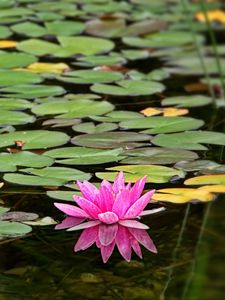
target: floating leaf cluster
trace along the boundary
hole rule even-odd
[[[9,185],[16,184],[56,188],[47,192],[49,197],[70,200],[73,193],[70,184],[77,180],[93,179],[95,181],[102,179],[114,180],[118,171],[122,170],[125,174],[125,181],[133,181],[147,174],[147,183],[160,184],[153,200],[180,203],[192,201],[210,201],[214,199],[214,193],[224,192],[225,180],[225,167],[213,161],[205,153],[206,159],[200,159],[201,151],[225,146],[225,133],[208,129],[208,121],[196,118],[191,110],[211,109],[215,101],[209,92],[211,88],[220,87],[218,80],[218,69],[212,56],[213,48],[205,45],[204,22],[197,3],[190,4],[190,9],[202,23],[192,20],[196,33],[196,41],[185,26],[181,4],[176,0],[168,9],[168,0],[158,2],[141,0],[119,1],[108,0],[94,1],[89,0],[59,1],[12,0],[0,2],[0,112],[0,170],[3,180]],[[194,92],[188,94],[170,83],[171,78],[177,75],[182,76],[198,76],[199,83],[206,82],[204,93]],[[162,189],[160,183],[178,182],[187,185],[204,185],[199,188]],[[216,76],[209,82],[205,81],[203,69],[196,50],[196,44],[200,45],[208,74]],[[218,9],[219,3],[206,3],[207,9]],[[221,45],[218,49],[219,55],[224,56],[225,45]],[[212,24],[216,30],[221,30],[222,24]],[[221,58],[221,68],[225,70],[225,60]],[[169,12],[174,12],[171,20]],[[196,177],[184,179],[195,175],[202,175]],[[57,188],[61,186],[65,186],[61,191]]]

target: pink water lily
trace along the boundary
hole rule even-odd
[[[147,177],[146,176],[136,181],[132,187],[130,182],[125,186],[124,174],[121,171],[116,178],[114,183],[112,184],[105,180],[102,181],[99,190],[94,185],[87,181],[82,182],[76,181],[79,187],[83,197],[75,195],[72,197],[78,206],[60,203],[53,203],[57,208],[65,213],[68,217],[73,217],[70,221],[70,227],[65,224],[61,224],[55,229],[70,228],[70,230],[75,230],[89,228],[101,224],[114,224],[118,223],[123,226],[133,228],[142,229],[146,229],[147,226],[137,221],[141,216],[152,214],[162,210],[165,208],[160,208],[143,211],[148,204],[154,192],[154,189],[141,196],[146,182]],[[87,223],[83,221],[88,220]]]
[[[85,250],[94,244],[100,249],[103,262],[106,263],[110,257],[114,250],[116,245],[118,249],[123,258],[127,261],[131,260],[132,249],[136,254],[136,255],[142,258],[142,253],[141,248],[139,244],[143,245],[147,250],[157,254],[157,250],[153,242],[147,232],[143,229],[133,228],[129,228],[116,223],[111,225],[107,225],[102,223],[86,229],[82,232],[76,244],[75,243],[74,251],[77,252],[83,250]]]

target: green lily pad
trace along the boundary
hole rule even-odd
[[[0,70],[0,86],[11,86],[23,84],[27,84],[38,83],[42,81],[43,80],[41,76],[37,74],[32,73],[23,71],[14,71],[4,70]]]
[[[31,39],[23,41],[22,41],[17,44],[17,48],[18,50],[38,56],[42,56],[50,54],[54,55],[53,54],[60,49],[60,46],[56,44],[48,42],[43,40],[35,39]]]
[[[81,146],[97,148],[101,148],[105,149],[116,148],[125,147],[123,148],[131,149],[139,146],[146,145],[138,142],[142,142],[149,141],[150,137],[148,135],[135,133],[133,132],[105,132],[107,133],[90,134],[78,135],[71,139],[71,142],[76,145]]]
[[[0,153],[0,172],[12,172],[16,171],[18,166],[30,167],[41,168],[43,167],[52,165],[54,163],[54,159],[50,157],[43,155],[33,154],[35,153],[24,151],[20,151],[22,152],[14,153]]]
[[[42,177],[38,176],[26,175],[14,173],[6,173],[3,177],[4,180],[11,183],[16,184],[22,185],[41,186],[59,186],[64,185],[67,181],[67,180],[55,178]]]
[[[6,110],[21,110],[29,108],[32,108],[34,104],[29,101],[23,99],[19,99],[13,98],[12,99],[8,98],[0,98],[0,108]]]
[[[51,96],[60,95],[65,93],[65,91],[62,87],[58,86],[48,85],[30,85],[26,84],[28,85],[19,85],[11,86],[3,88],[0,89],[1,92],[6,93],[8,93],[3,96],[13,97],[24,98],[29,98],[46,97]]]
[[[45,155],[55,158],[57,163],[69,165],[84,165],[97,164],[106,163],[110,162],[117,161],[125,157],[126,156],[119,156],[123,154],[123,149],[121,148],[110,150],[94,149],[82,147],[69,147],[67,148],[61,148],[52,150],[45,152]]]
[[[29,65],[37,61],[37,59],[36,57],[32,55],[14,52],[11,52],[7,53],[0,53],[0,68],[10,69],[13,68],[24,67]]]
[[[73,168],[59,167],[44,167],[46,168],[39,169],[33,168],[29,168],[21,170],[19,171],[24,172],[33,175],[34,175],[46,178],[54,178],[64,180],[64,182],[73,181],[78,180],[76,179],[83,180],[89,180],[91,177],[92,176],[88,173],[83,172],[79,170]]]
[[[0,26],[0,39],[4,39],[10,36],[11,36],[12,32],[6,27],[4,26]]]
[[[128,151],[124,151],[123,155],[128,156],[128,158],[126,158],[121,161],[120,162],[124,164],[145,164],[143,165],[152,164],[161,164],[159,165],[170,164],[175,163],[181,161],[189,161],[194,160],[198,158],[198,155],[194,152],[183,150],[178,149],[174,150],[164,148],[150,147],[147,147],[143,148],[133,149]]]
[[[195,95],[193,96],[182,96],[170,97],[163,99],[161,103],[163,107],[164,106],[169,106],[174,105],[177,107],[198,107],[207,105],[211,103],[212,103],[212,98],[207,96],[201,95]]]
[[[80,37],[58,37],[59,42],[61,46],[59,50],[54,53],[55,56],[62,57],[67,57],[80,54],[81,55],[93,55],[105,52],[108,52],[114,48],[114,44],[112,41],[105,39],[82,36]]]
[[[75,131],[85,133],[98,133],[110,131],[115,130],[118,128],[118,125],[114,123],[103,123],[96,125],[92,122],[85,122],[87,123],[83,123],[76,125],[75,125],[71,128]]]
[[[23,148],[23,150],[48,148],[57,146],[65,144],[69,141],[70,137],[66,134],[61,132],[56,131],[38,130],[31,130],[29,131],[17,131],[9,133],[1,134],[0,137],[0,143],[1,147],[6,147],[11,146],[15,144],[15,141],[21,141],[25,143],[22,148]]]
[[[193,38],[191,33],[187,31],[179,32],[181,31],[163,31],[165,32],[161,32],[145,36],[145,38],[131,37],[125,37],[123,38],[123,42],[127,45],[137,47],[147,47],[151,48],[166,47],[170,47],[181,46],[187,44],[193,44]],[[203,41],[203,36],[199,35],[197,37],[198,41]]]
[[[15,111],[10,111],[2,109],[1,111],[0,120],[0,125],[17,125],[29,123],[33,123],[36,119],[34,116],[26,114],[27,113]]]
[[[0,236],[7,237],[11,237],[24,235],[32,231],[32,229],[30,226],[16,222],[2,221],[0,221]]]
[[[114,172],[117,171],[123,171],[125,176],[125,181],[128,182],[134,182],[142,177],[146,176],[147,174],[147,182],[156,183],[164,183],[169,181],[172,177],[177,177],[182,178],[186,175],[183,171],[174,169],[172,168],[162,166],[150,165],[123,165],[125,166],[120,166],[109,168],[106,169],[113,172],[98,172],[95,174],[98,178],[103,179],[109,180],[110,181],[114,181],[118,172]]]
[[[50,198],[66,201],[70,201],[74,202],[73,197],[75,195],[79,195],[80,197],[81,193],[74,191],[64,191],[58,190],[60,191],[47,191],[47,196],[51,197]]]
[[[36,114],[37,115],[60,115],[57,117],[64,118],[78,118],[87,117],[91,115],[101,115],[111,111],[114,107],[113,105],[106,101],[100,101],[102,102],[85,99],[80,99],[82,100],[70,100],[72,101],[64,100],[50,101],[33,107],[32,112]]]
[[[89,70],[79,70],[77,71],[68,72],[63,76],[58,76],[57,79],[62,81],[74,83],[79,84],[86,84],[114,82],[114,81],[121,80],[123,77],[122,73],[110,71]]]
[[[201,145],[201,143],[205,144],[224,145],[225,145],[225,134],[223,133],[207,131],[190,131],[188,132],[179,133],[171,134],[160,134],[153,138],[151,140],[152,143],[159,146],[177,149],[199,150],[207,150],[206,146]]]
[[[189,56],[185,56],[187,57],[183,57],[170,60],[167,64],[172,67],[167,68],[170,73],[176,73],[184,75],[205,75],[205,71],[206,72],[202,66],[200,59],[196,56],[197,57]],[[217,65],[215,62],[215,58],[209,57],[203,57],[204,63],[205,66],[208,74],[217,74],[219,73]],[[220,63],[223,73],[225,70],[225,59],[220,58]]]
[[[112,65],[121,64],[121,65],[126,63],[127,61],[126,59],[117,53],[112,53],[105,55],[93,55],[89,56],[79,57],[78,58],[76,63],[73,64],[81,66],[92,67],[106,65],[110,66]]]
[[[95,84],[91,86],[91,90],[97,93],[108,94],[118,96],[131,96],[146,95],[150,95],[156,93],[162,92],[163,91],[165,87],[160,83],[155,82],[151,81],[137,80],[122,80],[115,83],[118,85],[100,84]]]
[[[124,121],[119,124],[120,127],[128,129],[135,129],[152,128],[147,130],[143,131],[143,133],[149,133],[153,134],[158,133],[164,133],[177,132],[186,130],[195,129],[200,127],[205,123],[201,120],[187,117],[165,117],[158,116],[154,117],[148,117],[140,119],[140,118],[132,120]]]
[[[60,21],[46,22],[44,27],[32,22],[26,21],[27,22],[20,23],[12,26],[11,29],[15,32],[19,34],[23,34],[28,36],[31,37],[39,37],[45,35],[57,35],[68,36],[72,35],[79,34],[83,31],[85,27],[83,23],[79,22],[67,21]]]
[[[144,115],[136,112],[131,111],[127,111],[125,110],[123,111],[113,111],[109,113],[104,116],[91,116],[91,119],[95,120],[99,122],[115,122],[115,123],[132,119],[140,118],[144,118]]]

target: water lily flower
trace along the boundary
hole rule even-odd
[[[118,223],[107,225],[102,223],[86,229],[81,233],[81,234],[77,242],[74,247],[74,251],[77,252],[83,250],[85,250],[90,247],[95,243],[98,248],[100,249],[103,262],[106,263],[110,257],[114,250],[116,245],[118,249],[123,258],[127,261],[131,260],[132,249],[136,253],[138,257],[142,258],[142,253],[141,248],[139,244],[141,244],[148,250],[154,253],[157,253],[157,250],[153,242],[148,234],[145,229],[130,228],[123,226]]]
[[[73,226],[70,230],[75,230],[89,228],[101,224],[113,224],[118,223],[123,226],[140,229],[146,229],[146,225],[143,224],[136,220],[140,218],[140,217],[158,212],[164,210],[164,208],[160,208],[149,210],[144,210],[148,204],[154,192],[154,189],[141,196],[146,182],[147,177],[146,176],[136,181],[132,187],[130,182],[125,186],[124,174],[121,171],[116,178],[114,183],[112,184],[105,180],[102,181],[99,189],[87,181],[82,182],[78,181],[77,182],[83,197],[75,195],[72,197],[78,206],[60,203],[53,203],[57,208],[65,213],[68,217],[73,217],[70,221]],[[65,227],[68,224],[59,224],[61,225],[55,229],[72,227],[71,226]],[[83,221],[88,220],[87,223]]]

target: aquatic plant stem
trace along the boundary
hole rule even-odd
[[[172,280],[172,277],[174,269],[174,264],[176,260],[177,256],[177,253],[181,244],[183,236],[187,222],[189,213],[190,211],[190,205],[192,204],[188,204],[186,208],[183,220],[180,231],[178,237],[176,245],[172,254],[172,265],[169,270],[167,280],[163,290],[160,296],[160,300],[164,300],[166,299],[165,296],[166,290],[168,289],[169,285]]]
[[[202,240],[203,235],[205,230],[209,215],[211,207],[213,203],[214,202],[212,202],[208,204],[205,210],[203,220],[201,225],[199,234],[195,249],[193,257],[194,257],[192,265],[191,264],[190,274],[185,284],[182,295],[181,300],[185,300],[189,298],[186,297],[190,286],[194,275],[194,273],[196,266],[196,259],[199,249],[200,244]]]
[[[215,57],[215,59],[217,67],[220,77],[221,84],[223,89],[223,95],[225,91],[225,81],[223,77],[223,73],[222,66],[221,67],[220,59],[217,48],[217,43],[214,32],[213,32],[210,21],[208,17],[207,10],[205,4],[206,3],[202,0],[199,1],[201,9],[204,15],[206,22],[206,24],[209,34],[213,49]]]
[[[192,17],[188,8],[188,5],[187,0],[181,0],[182,5],[186,16],[187,16],[187,23],[189,27],[191,30],[191,32],[195,45],[197,51],[201,66],[204,72],[207,83],[211,97],[212,97],[214,106],[216,107],[216,99],[214,91],[210,83],[210,76],[207,70],[206,64],[205,64],[203,56],[201,52],[201,48],[197,39],[196,33],[193,25],[192,18]]]

